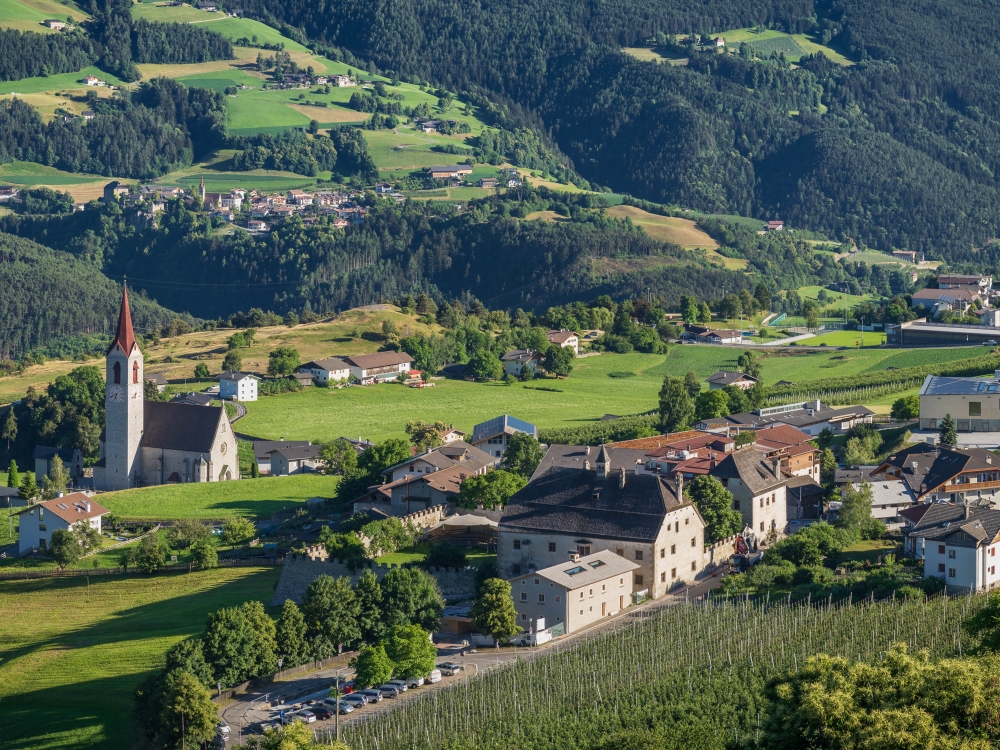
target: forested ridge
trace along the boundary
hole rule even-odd
[[[108,278],[93,264],[69,254],[0,232],[0,289],[7,290],[0,295],[0,359],[7,359],[46,343],[55,336],[88,331],[106,333],[114,328],[121,299],[121,288]],[[131,299],[133,319],[138,330],[164,324],[176,315],[140,294]]]
[[[625,0],[618,2],[489,2],[471,6],[445,0],[402,0],[390,4],[343,0],[248,0],[243,12],[279,26],[286,24],[321,42],[339,45],[390,70],[488,94],[526,123],[537,117],[585,179],[655,201],[770,218],[885,249],[905,246],[948,260],[973,261],[975,249],[997,235],[1000,197],[996,184],[1000,137],[995,90],[1000,73],[1000,53],[985,40],[996,39],[1000,17],[995,3],[935,3],[933,13],[916,0],[805,2],[696,3]],[[794,71],[787,61],[692,51],[689,65],[677,67],[636,61],[618,50],[658,34],[707,34],[761,23],[793,32],[810,32],[860,62],[846,68],[819,56],[806,57]]]

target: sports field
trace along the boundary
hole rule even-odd
[[[202,631],[209,612],[251,600],[269,602],[281,568],[241,568],[156,576],[115,576],[27,581],[0,581],[0,713],[3,723],[0,746],[10,750],[99,750],[140,747],[143,735],[133,719],[132,693],[146,675],[162,666],[165,652],[179,641]]]

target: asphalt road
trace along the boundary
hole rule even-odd
[[[559,647],[622,627],[636,618],[643,617],[663,608],[682,604],[687,600],[695,600],[722,584],[722,575],[706,578],[679,592],[626,609],[617,616],[606,618],[585,629],[534,648],[505,647],[498,650],[486,648],[460,655],[462,641],[438,643],[438,662],[451,661],[464,665],[464,674],[442,678],[441,682],[406,691],[397,699],[385,699],[377,704],[366,706],[340,718],[341,726],[363,716],[391,710],[403,701],[415,699],[428,692],[519,658],[532,658],[547,653],[550,648]],[[352,679],[354,674],[350,668],[320,670],[303,677],[272,684],[265,689],[246,693],[220,710],[221,718],[232,728],[227,748],[237,744],[249,726],[275,720],[275,711],[260,707],[267,703],[275,705],[325,697],[339,675],[342,681]],[[334,728],[335,722],[332,718],[327,721],[317,721],[309,726],[314,729]],[[443,633],[437,635],[440,639],[461,637]]]

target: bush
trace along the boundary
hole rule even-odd
[[[833,582],[834,578],[834,573],[830,569],[820,566],[804,566],[798,568],[792,577],[791,583],[795,585],[810,584],[827,585]]]

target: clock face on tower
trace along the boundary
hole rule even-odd
[[[116,402],[123,402],[125,399],[125,389],[120,385],[111,385],[109,391],[109,396],[111,401]]]

